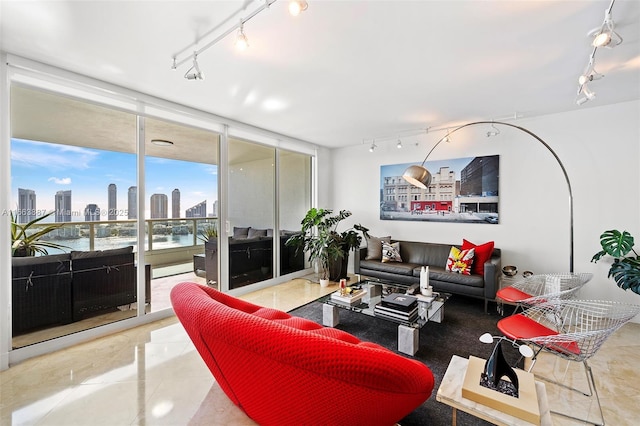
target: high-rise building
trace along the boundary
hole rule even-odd
[[[117,220],[117,189],[116,185],[112,183],[108,187],[108,210],[107,212],[108,220]]]
[[[72,214],[72,205],[71,198],[72,194],[71,190],[62,190],[56,192],[55,197],[55,222],[71,222]]]
[[[127,205],[128,213],[128,219],[137,219],[137,186],[132,186],[128,188],[128,207]]]
[[[177,188],[172,191],[172,218],[179,218],[181,217],[180,212],[180,192]]]
[[[187,209],[185,212],[185,214],[187,218],[207,217],[207,214],[206,199],[198,204],[192,207]]]
[[[168,198],[166,194],[153,194],[150,199],[150,203],[151,217],[152,219],[159,218],[168,218]]]
[[[18,188],[18,211],[16,215],[18,223],[28,223],[36,218],[36,194],[34,190],[28,189]]]
[[[99,207],[95,204],[87,204],[84,211],[85,219],[86,222],[89,222],[100,221],[100,211]]]

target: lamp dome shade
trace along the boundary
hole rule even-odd
[[[402,176],[405,180],[413,185],[421,188],[426,189],[430,183],[432,178],[431,174],[427,169],[422,166],[412,165],[407,168]]]

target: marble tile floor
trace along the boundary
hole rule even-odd
[[[0,373],[0,424],[5,425],[217,425],[255,425],[253,421],[232,404],[216,383],[176,318],[172,317],[22,362]],[[591,362],[605,412],[605,418],[608,425],[635,425],[640,417],[640,375],[637,366],[640,362],[640,324],[627,324],[608,340]],[[246,300],[286,311],[315,299],[338,288],[335,284],[324,289],[310,280],[299,279],[242,296]],[[566,363],[548,355],[536,365],[535,373],[564,374]],[[564,405],[573,412],[579,411],[565,394],[557,395],[547,386],[552,408]],[[564,382],[581,380],[582,372],[578,369],[579,375],[570,368],[565,377]],[[555,425],[582,425],[553,415]]]

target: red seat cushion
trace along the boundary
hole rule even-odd
[[[559,335],[559,333],[541,324],[522,314],[516,314],[498,321],[497,326],[501,333],[512,340],[527,341],[531,341],[546,348],[553,350],[557,352],[579,355],[580,349],[576,341],[547,341],[545,344],[543,337],[550,336]]]
[[[512,303],[516,303],[529,298],[533,296],[524,292],[513,287],[506,287],[499,290],[496,294],[496,296],[506,302]]]

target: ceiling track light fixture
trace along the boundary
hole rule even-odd
[[[204,75],[200,70],[197,60],[197,54],[198,53],[194,52],[193,57],[193,62],[192,67],[187,70],[184,76],[185,79],[190,80],[204,80]]]
[[[396,146],[399,150],[400,149],[403,147],[402,142],[398,137],[398,140]]]
[[[491,130],[487,131],[486,136],[489,137],[496,136],[500,134],[500,130],[496,127],[494,123],[492,123],[491,126],[493,130]]]
[[[579,76],[578,81],[579,87],[577,93],[576,105],[581,105],[590,100],[595,98],[595,93],[588,88],[587,84],[595,80],[599,80],[605,76],[599,73],[595,70],[595,55],[598,48],[602,47],[611,48],[621,44],[623,40],[621,36],[614,31],[615,24],[611,16],[611,13],[615,0],[611,0],[609,7],[605,11],[605,16],[603,24],[599,27],[594,29],[588,33],[588,37],[594,37],[592,43],[593,49],[587,66],[583,74]]]
[[[307,1],[303,0],[291,0],[289,3],[289,8],[288,6],[289,11],[292,16],[297,16],[302,12],[307,10],[308,6],[308,5]]]
[[[369,149],[369,152],[374,152],[374,151],[377,146],[375,143],[375,141],[373,141]]]
[[[235,43],[235,47],[239,50],[242,51],[246,50],[249,46],[248,39],[245,34],[244,31],[244,22],[240,18],[240,22],[236,37]]]
[[[244,24],[262,11],[268,8],[278,0],[245,0],[243,4],[242,8],[237,10],[212,29],[206,32],[196,42],[192,43],[172,56],[172,64],[171,69],[175,70],[182,65],[193,59],[193,66],[185,73],[185,78],[192,80],[200,80],[204,79],[204,75],[198,70],[192,73],[190,72],[195,69],[197,64],[196,60],[197,56],[213,46],[236,30],[236,38],[235,45],[240,50],[246,49],[249,46],[247,37],[244,33]],[[299,0],[289,2],[289,9],[292,15],[296,15],[308,8],[308,2]],[[229,26],[230,21],[236,16],[240,16],[240,13],[244,14],[245,18],[240,18],[239,23]],[[212,40],[198,48],[198,46],[202,44],[204,39],[210,39],[214,34],[218,34]],[[292,7],[292,3],[297,4]],[[250,10],[248,14],[246,10]]]
[[[447,133],[445,137],[443,138],[443,142],[450,143],[451,141],[450,135],[450,131],[451,130],[447,129]]]
[[[612,0],[610,6],[605,12],[605,16],[603,24],[599,27],[592,30],[588,33],[589,36],[594,38],[591,44],[595,47],[603,47],[612,48],[622,43],[623,41],[622,37],[614,30],[615,26],[615,23],[612,18],[611,13],[615,0]]]

